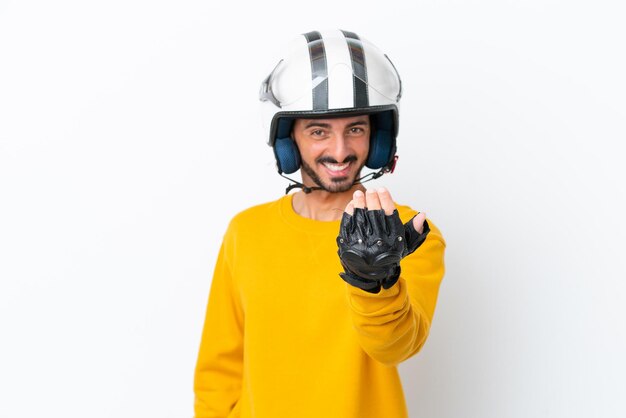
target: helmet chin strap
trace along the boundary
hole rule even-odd
[[[323,187],[315,186],[311,187],[307,186],[302,183],[292,179],[286,176],[281,173],[279,173],[280,176],[285,178],[289,180],[294,183],[288,185],[288,186],[285,191],[285,194],[288,194],[292,189],[296,189],[298,188],[302,189],[304,193],[308,194],[315,190],[321,190],[325,189]]]
[[[355,180],[352,185],[361,184],[378,178],[387,173],[392,173],[395,169],[396,163],[399,156],[395,155],[391,163],[376,172],[371,172]],[[285,176],[280,172],[279,175],[293,182],[286,189],[285,194],[287,194],[293,189],[300,188],[306,195],[316,190],[325,190],[325,188],[318,186],[314,186],[310,187],[305,185],[302,183]]]

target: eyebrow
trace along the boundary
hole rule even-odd
[[[304,128],[305,129],[312,127],[331,128],[331,125],[327,123],[323,123],[315,121],[311,121],[306,124]],[[346,128],[349,128],[360,125],[367,125],[367,121],[356,121],[346,126]]]

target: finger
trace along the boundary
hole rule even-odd
[[[354,192],[353,196],[353,200],[354,208],[362,208],[362,209],[366,207],[365,196],[363,192],[359,190],[358,190]]]
[[[420,213],[416,215],[413,219],[413,226],[417,232],[421,234],[423,232],[424,228],[424,222],[426,218],[426,217],[425,213],[421,212]]]
[[[366,207],[370,210],[380,210],[381,208],[381,204],[379,199],[378,194],[375,190],[371,189],[373,190],[367,190],[366,195]]]
[[[354,212],[354,205],[353,201],[350,201],[347,205],[345,209],[345,212],[352,216]]]
[[[395,209],[395,205],[388,190],[384,188],[378,189],[378,194],[382,208],[386,215],[391,215]]]

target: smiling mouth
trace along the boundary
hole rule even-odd
[[[351,164],[351,162],[349,162],[341,164],[335,164],[327,162],[322,163],[322,165],[329,171],[333,174],[345,174],[345,173],[349,168]]]

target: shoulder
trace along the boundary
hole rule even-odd
[[[227,230],[227,234],[232,234],[242,230],[242,229],[249,230],[261,224],[265,224],[274,217],[279,216],[280,210],[280,205],[284,196],[273,201],[263,203],[252,206],[239,212],[232,217]]]

